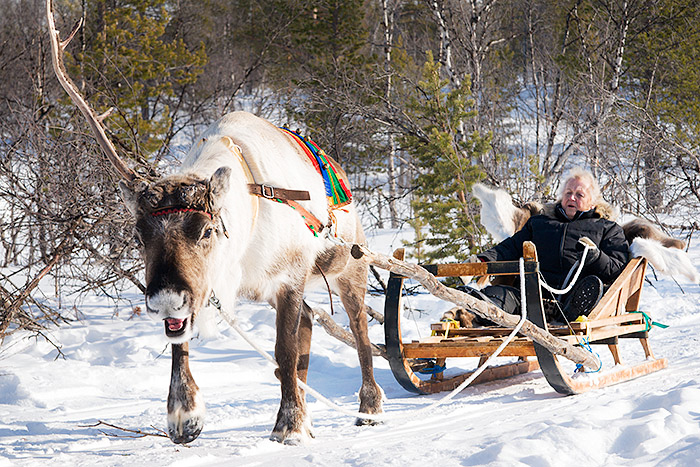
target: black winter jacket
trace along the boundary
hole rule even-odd
[[[547,284],[560,289],[573,264],[582,256],[582,249],[576,246],[579,238],[586,236],[598,245],[600,253],[596,259],[585,266],[580,277],[596,274],[605,284],[610,284],[621,273],[629,259],[629,246],[620,225],[601,216],[602,209],[596,208],[586,212],[578,212],[573,221],[569,220],[560,204],[546,206],[545,213],[531,217],[522,229],[496,246],[478,255],[482,259],[488,261],[497,261],[516,260],[522,256],[522,245],[524,241],[532,241],[537,249],[540,270]],[[589,250],[587,256],[596,256],[596,252]]]

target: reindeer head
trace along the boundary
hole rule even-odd
[[[62,41],[55,25],[52,0],[46,0],[47,20],[50,34],[52,62],[58,80],[87,120],[105,154],[116,170],[124,179],[120,186],[125,203],[136,220],[136,234],[139,241],[146,271],[146,302],[148,310],[155,318],[164,320],[166,335],[175,343],[181,343],[190,338],[193,318],[208,298],[210,291],[209,270],[220,236],[227,235],[220,216],[221,205],[228,189],[231,170],[227,167],[221,167],[207,180],[193,175],[173,176],[152,184],[139,180],[136,174],[122,161],[105,132],[102,123],[107,114],[97,116],[68,75],[63,62],[63,52],[82,24],[82,20],[77,24],[66,39]]]
[[[172,176],[150,185],[143,182],[121,182],[120,187],[125,204],[136,220],[135,233],[145,265],[147,311],[153,318],[164,322],[166,335],[174,344],[183,342],[191,338],[193,321],[197,313],[206,303],[211,292],[210,273],[220,239],[227,235],[220,216],[221,205],[228,189],[231,169],[222,166],[208,180],[192,175]]]

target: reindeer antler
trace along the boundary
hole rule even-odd
[[[78,109],[80,110],[88,122],[105,154],[119,174],[128,181],[133,181],[136,177],[135,172],[127,166],[117,154],[114,146],[107,136],[101,122],[101,118],[97,116],[93,110],[87,103],[67,73],[63,61],[63,52],[76,33],[82,25],[82,17],[75,26],[67,39],[61,42],[59,33],[56,29],[54,19],[52,0],[46,0],[48,26],[51,40],[51,52],[54,71],[60,83]]]

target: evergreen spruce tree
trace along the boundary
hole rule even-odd
[[[700,4],[691,0],[662,0],[647,11],[646,26],[630,45],[627,58],[628,70],[626,85],[630,92],[632,113],[644,115],[639,133],[640,149],[644,164],[644,191],[646,206],[660,212],[671,208],[666,202],[674,200],[667,195],[679,190],[678,178],[687,184],[687,190],[700,200],[699,166],[696,155],[700,149],[700,59]],[[672,190],[667,190],[666,183],[677,184]]]
[[[74,77],[82,76],[84,91],[93,107],[99,112],[113,107],[116,111],[104,122],[119,149],[131,158],[148,157],[160,148],[169,132],[176,109],[171,107],[178,99],[184,87],[196,82],[206,61],[206,55],[202,46],[196,51],[188,50],[183,41],[178,39],[165,40],[165,32],[170,19],[165,0],[99,0],[87,3],[87,21],[82,48],[75,56],[70,72]]]
[[[288,9],[295,13],[288,29],[287,48],[279,64],[283,69],[275,71],[283,86],[293,85],[286,104],[288,114],[296,121],[306,127],[305,131],[328,153],[347,168],[348,160],[357,156],[358,141],[374,132],[373,122],[357,118],[357,111],[363,104],[365,97],[363,86],[367,83],[373,62],[367,53],[367,29],[364,23],[365,11],[362,0],[326,0],[308,3],[288,1]],[[372,84],[380,87],[381,80]]]
[[[460,87],[449,90],[448,81],[440,78],[440,65],[433,60],[430,52],[423,70],[423,79],[409,105],[409,112],[415,120],[421,122],[423,133],[419,135],[407,135],[402,138],[402,145],[416,160],[421,172],[416,179],[415,199],[412,204],[415,214],[414,224],[425,229],[417,238],[424,239],[425,249],[422,244],[418,255],[418,260],[434,260],[448,258],[463,260],[470,255],[478,233],[476,203],[472,201],[471,188],[473,184],[483,178],[483,173],[477,164],[478,159],[489,149],[489,136],[484,137],[476,133],[460,136],[458,129],[466,120],[475,117],[474,102],[470,97],[468,79]]]

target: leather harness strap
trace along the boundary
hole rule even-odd
[[[295,201],[301,201],[310,200],[310,195],[308,191],[300,190],[292,190],[275,187],[264,184],[257,184],[239,146],[228,136],[223,136],[221,139],[224,144],[237,158],[243,167],[248,181],[248,189],[249,193],[258,197],[276,201],[289,206],[297,211],[313,234],[317,236],[325,227],[320,220],[297,202]],[[254,205],[254,217],[257,218],[257,204]],[[255,197],[253,199],[259,199]]]
[[[248,184],[248,188],[250,193],[261,197],[271,199],[294,200],[310,200],[310,195],[308,191],[296,190],[291,190],[273,187],[269,185],[261,184]]]
[[[299,215],[303,218],[308,228],[317,236],[325,227],[320,220],[296,201],[303,201],[310,200],[310,192],[303,190],[292,190],[275,187],[265,184],[256,184],[251,171],[240,149],[229,136],[225,136],[220,139],[224,144],[237,158],[244,170],[245,175],[248,180],[248,189],[249,193],[255,196],[286,204],[297,211]],[[150,214],[153,216],[161,216],[175,213],[198,212],[202,213],[213,219],[213,214],[207,210],[175,206],[169,206],[157,210]],[[258,207],[257,202],[257,198],[253,198],[253,221],[251,228],[253,231],[257,217]],[[224,234],[229,237],[222,219],[221,223]]]
[[[222,136],[221,141],[236,158],[243,169],[246,178],[250,185],[255,183],[255,181],[249,166],[243,155],[239,146],[228,136]],[[250,231],[253,231],[257,222],[259,207],[259,199],[256,197],[251,197],[252,206],[252,215],[253,219],[251,225]]]
[[[299,215],[303,218],[308,228],[316,235],[324,230],[324,226],[320,220],[295,200],[309,200],[310,196],[308,191],[293,190],[289,190],[273,187],[268,185],[254,184],[249,184],[248,187],[251,194],[287,205],[296,210]]]
[[[298,203],[293,200],[285,200],[281,202],[283,202],[296,210],[306,222],[308,228],[316,235],[324,230],[324,226],[319,219],[304,208]]]

